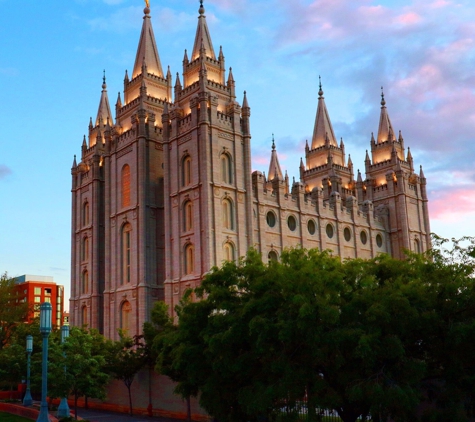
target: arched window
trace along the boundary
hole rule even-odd
[[[420,243],[419,239],[416,238],[414,241],[414,251],[415,253],[420,254],[421,252]]]
[[[194,248],[192,244],[188,244],[185,246],[184,255],[184,270],[186,275],[193,274],[194,270]]]
[[[189,200],[185,202],[183,209],[183,227],[184,231],[189,231],[193,229],[193,202]]]
[[[270,263],[272,261],[276,261],[278,260],[278,256],[276,252],[272,250],[268,253],[268,262]]]
[[[131,233],[132,229],[131,225],[128,223],[122,227],[121,240],[121,248],[122,280],[122,284],[130,283],[131,279]]]
[[[223,153],[221,156],[221,172],[222,180],[224,183],[231,184],[233,179],[232,176],[232,171],[231,158],[228,153]]]
[[[235,261],[235,250],[233,244],[232,244],[229,242],[228,242],[224,244],[224,260],[229,261]]]
[[[89,282],[88,271],[86,270],[85,269],[82,273],[82,293],[84,294],[88,293],[89,289]]]
[[[89,253],[89,241],[87,236],[86,236],[83,238],[81,251],[81,257],[82,261],[86,261],[88,259]]]
[[[131,307],[130,302],[126,301],[121,305],[120,320],[120,327],[124,332],[128,332],[130,328],[130,323]]]
[[[81,322],[82,326],[87,326],[88,324],[87,311],[87,307],[85,306],[84,305],[81,309]]]
[[[233,206],[232,202],[228,199],[224,199],[222,203],[222,210],[223,224],[224,228],[231,230],[234,230],[234,217]]]
[[[84,202],[82,209],[82,225],[85,226],[89,225],[89,204],[86,200],[86,202]]]
[[[122,208],[127,207],[131,205],[131,189],[130,170],[130,166],[126,164],[122,167],[121,176],[121,188]]]
[[[183,159],[182,164],[182,186],[187,186],[192,183],[191,182],[191,157],[188,155]]]

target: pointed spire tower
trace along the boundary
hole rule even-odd
[[[205,11],[203,4],[203,0],[201,0],[200,3],[198,22],[192,56],[191,61],[196,60],[200,55],[201,49],[204,48],[206,53],[206,56],[216,61],[216,57],[213,46],[206,20]]]
[[[387,111],[385,98],[384,97],[384,91],[382,86],[381,89],[381,107],[379,127],[378,132],[377,143],[380,143],[388,141],[395,141],[396,139],[389,115]]]
[[[108,98],[106,80],[105,73],[104,69],[103,77],[102,90],[98,108],[98,110],[94,125],[91,117],[89,125],[89,147],[96,145],[97,140],[100,133],[105,130],[107,125],[113,123],[113,119],[109,102]]]
[[[330,173],[342,180],[339,186],[349,190],[353,178],[351,169],[347,167],[345,155],[345,147],[342,140],[339,146],[336,138],[325,102],[320,75],[319,80],[318,103],[312,140],[310,149],[306,146],[305,150],[306,162],[306,169],[303,173],[303,180],[308,185],[311,191],[315,187],[321,188],[325,184],[324,180],[328,180]]]
[[[171,73],[169,67],[166,74],[164,74],[159,55],[151,22],[150,7],[146,4],[141,32],[131,78],[129,78],[127,71],[124,80],[124,100],[117,112],[117,124],[121,127],[122,131],[126,131],[131,128],[131,118],[137,111],[137,106],[156,115],[160,115],[165,102],[170,102],[172,99]],[[140,102],[134,100],[140,97]]]
[[[269,181],[278,180],[283,180],[283,176],[278,157],[275,145],[274,135],[273,134],[272,141],[272,148],[268,174],[268,179]]]

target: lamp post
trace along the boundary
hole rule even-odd
[[[65,417],[69,417],[70,415],[70,410],[68,404],[67,398],[63,397],[59,405],[57,412],[57,417],[60,418]],[[63,344],[65,341],[69,336],[69,326],[65,325],[64,324],[61,328],[61,343]],[[65,376],[66,374],[66,366],[65,364],[64,368]],[[63,354],[65,357],[65,352]]]
[[[33,348],[33,338],[31,335],[27,335],[26,337],[26,341],[27,363],[27,386],[25,395],[23,401],[23,405],[27,407],[32,405],[32,399],[30,391],[30,359]]]
[[[48,406],[46,398],[47,398],[47,379],[48,371],[47,367],[48,353],[48,338],[52,328],[52,305],[47,302],[40,304],[40,332],[43,338],[42,365],[42,397],[40,411],[36,422],[49,422]]]

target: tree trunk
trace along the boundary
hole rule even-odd
[[[190,422],[191,422],[191,403],[190,396],[187,396],[186,400],[187,404],[187,421]]]
[[[129,413],[132,417],[133,413],[132,403],[131,388],[131,382],[130,384],[126,384],[128,390],[129,404]]]
[[[75,420],[77,420],[78,416],[78,411],[77,413],[78,405],[77,406],[78,399],[78,395],[76,392],[74,395],[74,408],[75,416]]]

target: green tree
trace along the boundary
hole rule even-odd
[[[75,413],[77,416],[77,402],[79,397],[89,397],[101,399],[105,399],[105,389],[110,377],[106,371],[106,357],[111,348],[111,342],[107,340],[95,330],[88,330],[83,328],[71,327],[70,335],[62,345],[52,339],[52,353],[56,358],[49,363],[49,392],[52,397],[58,397],[73,396]],[[63,370],[66,364],[67,372]]]
[[[212,415],[223,421],[257,420],[264,417],[271,420],[281,416],[283,408],[293,409],[307,401],[310,420],[318,420],[317,407],[336,409],[344,422],[353,422],[360,416],[372,415],[373,420],[417,420],[415,409],[425,394],[433,393],[438,421],[455,408],[461,415],[473,406],[472,393],[475,380],[475,365],[472,358],[475,351],[475,294],[473,290],[473,241],[468,248],[456,243],[452,250],[444,253],[437,249],[426,255],[408,254],[407,259],[399,261],[383,255],[371,260],[354,259],[342,262],[328,253],[315,250],[289,249],[282,254],[281,261],[265,265],[256,251],[250,251],[245,259],[236,264],[229,262],[212,270],[194,292],[199,301],[194,302],[190,291],[177,309],[179,324],[156,337],[155,345],[159,353],[157,369],[178,383],[177,391],[184,397],[199,394],[201,405]]]
[[[114,378],[122,381],[128,390],[129,406],[129,415],[133,414],[132,396],[131,391],[131,386],[137,373],[146,365],[147,361],[145,346],[142,340],[142,336],[134,336],[134,338],[127,337],[124,333],[120,332],[120,341],[114,344],[114,348],[108,367],[108,369]]]

